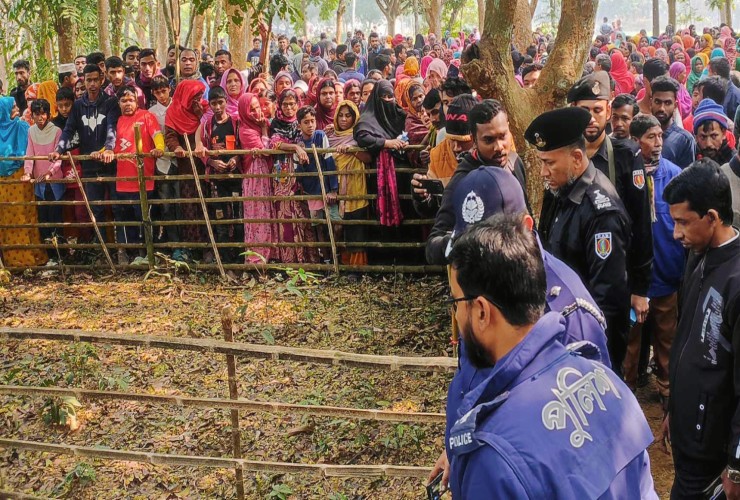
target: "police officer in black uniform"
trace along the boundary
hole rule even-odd
[[[542,163],[541,174],[549,192],[544,201],[540,221],[539,230],[544,248],[576,270],[606,318],[608,345],[614,371],[620,374],[626,348],[626,337],[629,324],[630,290],[627,273],[627,251],[630,242],[631,224],[620,198],[610,180],[596,168],[586,155],[586,143],[583,134],[592,119],[590,113],[579,107],[570,107],[546,112],[535,119],[525,133],[525,139],[537,149],[537,154]]]
[[[623,202],[632,223],[630,244],[627,253],[627,267],[631,296],[631,305],[635,310],[638,322],[644,322],[648,312],[647,294],[650,283],[653,254],[651,212],[649,195],[643,160],[637,145],[630,140],[613,140],[606,134],[606,125],[611,120],[610,87],[609,75],[603,71],[597,71],[579,80],[568,92],[567,101],[590,112],[591,120],[584,134],[587,144],[587,154],[596,168],[609,178]]]

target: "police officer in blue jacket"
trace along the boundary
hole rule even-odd
[[[560,312],[565,318],[565,328],[559,341],[565,345],[586,339],[598,348],[600,361],[608,367],[610,366],[603,316],[578,276],[566,264],[540,248],[547,281],[546,310]],[[525,199],[520,185],[514,176],[503,169],[494,167],[479,167],[461,180],[452,197],[456,221],[448,249],[448,254],[455,239],[465,231],[468,226],[498,213],[518,215],[531,230],[534,223],[527,211]],[[465,395],[490,375],[491,368],[478,369],[472,365],[466,355],[465,349],[462,345],[460,349],[459,367],[448,389],[446,438],[455,420],[460,416],[457,411]],[[429,478],[431,479],[442,470],[447,470],[447,454],[443,453]],[[540,239],[535,234],[538,244]]]
[[[547,286],[544,264],[536,237],[519,215],[499,214],[468,229],[455,243],[449,256],[451,264],[451,303],[464,340],[466,355],[473,367],[490,369],[488,377],[465,396],[448,439],[450,451],[450,486],[454,498],[543,498],[586,499],[605,498],[656,499],[646,448],[653,442],[652,433],[632,392],[611,370],[597,360],[597,351],[587,340],[566,348],[561,342],[566,322],[559,313],[545,313]]]

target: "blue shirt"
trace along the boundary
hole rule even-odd
[[[649,457],[646,448],[653,442],[653,435],[636,399],[627,386],[607,367],[567,349],[558,341],[565,327],[562,316],[550,312],[541,318],[519,344],[497,362],[489,377],[466,396],[460,409],[463,416],[457,420],[447,441],[450,449],[450,486],[454,499],[519,499],[523,498],[596,499],[657,499],[650,471]]]
[[[663,145],[662,156],[682,169],[686,168],[695,160],[696,152],[696,145],[694,137],[687,131],[678,127],[673,121],[670,126],[663,132]]]
[[[680,168],[665,158],[661,157],[656,171],[650,177],[653,183],[653,191],[656,220],[652,223],[653,243],[653,258],[652,277],[647,297],[654,298],[668,296],[678,290],[683,276],[686,253],[681,244],[673,238],[674,222],[669,211],[669,205],[663,199],[663,192],[668,183],[681,172]]]
[[[351,79],[354,79],[361,83],[366,78],[363,74],[357,71],[353,70],[348,70],[338,75],[338,78],[345,83]]]

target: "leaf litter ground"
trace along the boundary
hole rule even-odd
[[[449,340],[449,316],[441,302],[447,293],[443,278],[393,275],[351,281],[343,278],[312,280],[305,286],[286,286],[287,278],[278,274],[247,279],[242,286],[224,285],[211,276],[155,277],[144,282],[138,273],[110,278],[77,273],[66,278],[16,277],[0,291],[0,327],[66,328],[201,338],[222,339],[221,309],[228,304],[234,311],[235,341],[402,356],[453,356]],[[212,354],[32,340],[4,342],[0,347],[0,384],[42,385],[203,397],[228,398],[225,356]],[[41,415],[49,413],[42,396],[0,396],[0,435],[10,438],[172,454],[232,457],[230,413],[225,410],[180,408],[134,402],[86,401],[77,412],[78,429],[45,423]],[[274,413],[240,413],[243,459],[301,463],[433,465],[442,448],[444,427],[440,424],[392,423]],[[79,459],[70,456],[0,449],[0,488],[43,496],[78,498],[235,498],[234,471]],[[262,401],[384,409],[406,412],[444,412],[447,386],[452,374],[392,372],[305,363],[236,358],[240,397]],[[423,498],[423,481],[417,479],[321,478],[307,474],[245,473],[247,498]],[[672,480],[672,463],[654,446],[650,450],[656,486],[661,497],[666,496]],[[653,386],[648,386],[637,393],[655,433],[662,417]]]

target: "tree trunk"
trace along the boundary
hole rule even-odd
[[[157,57],[163,69],[166,63],[167,49],[172,39],[171,29],[165,18],[165,13],[162,1],[154,0],[153,8],[154,8],[156,15],[156,21],[157,31],[155,35],[155,44],[157,52]]]
[[[516,10],[514,16],[514,32],[513,41],[514,45],[521,53],[525,53],[526,50],[532,42],[532,31],[531,29],[532,17],[528,0],[517,0],[516,5]]]
[[[214,16],[211,44],[213,48],[214,52],[220,49],[219,44],[219,30],[220,30],[224,13],[224,8],[223,4],[219,1],[215,2],[213,18]]]
[[[384,15],[386,19],[387,23],[387,32],[390,33],[396,32],[395,31],[396,16],[394,13],[390,12],[384,12]]]
[[[122,51],[122,39],[124,19],[123,16],[123,0],[110,0],[110,17],[112,29],[111,32],[111,54],[116,55],[120,55]]]
[[[460,14],[462,9],[452,9],[446,29],[448,31],[451,33],[455,33],[454,27],[457,22],[458,15]]]
[[[68,17],[61,14],[57,26],[57,40],[59,52],[59,62],[63,64],[73,62],[77,54],[76,42],[77,36],[75,23]]]
[[[344,16],[346,12],[346,0],[339,0],[337,9],[336,22],[336,28],[335,33],[337,44],[342,44],[342,36],[343,24]]]
[[[511,129],[518,152],[527,166],[528,194],[536,211],[541,203],[542,187],[539,164],[535,152],[523,138],[523,133],[534,118],[543,112],[563,105],[568,90],[581,75],[583,62],[590,44],[597,4],[588,0],[563,0],[555,45],[540,78],[533,88],[523,89],[515,81],[509,43],[514,21],[517,0],[500,0],[500,2],[487,2],[484,27],[480,44],[480,59],[467,62],[461,67],[468,81],[483,98],[496,98],[500,100],[507,112]]]
[[[726,0],[725,2],[726,18],[726,22],[728,26],[732,26],[732,0]]]
[[[442,36],[441,22],[442,2],[441,0],[423,0],[424,13],[430,32],[435,33],[438,37]],[[389,29],[389,35],[395,33],[395,30],[391,31]]]
[[[112,55],[110,31],[109,28],[109,5],[108,0],[97,0],[98,15],[97,20],[98,35],[100,42],[100,50],[107,56]]]
[[[483,30],[485,18],[486,2],[485,0],[477,0],[478,16],[478,22],[479,32]]]
[[[136,44],[143,48],[144,44],[147,39],[146,34],[147,19],[146,10],[146,6],[144,0],[139,0],[136,13],[135,21],[133,24],[136,35]]]
[[[675,29],[676,27],[676,0],[667,0],[668,10],[668,23],[672,25]]]
[[[305,39],[308,40],[309,38],[309,25],[307,12],[308,10],[308,4],[307,0],[301,0],[301,10],[303,21],[303,30]]]
[[[659,4],[659,0],[652,0],[652,6],[653,36],[657,38],[660,34],[660,27]]]
[[[228,33],[230,42],[229,47],[235,67],[243,67],[247,55],[246,46],[246,28],[248,24],[246,17],[240,7],[229,4],[227,7]]]

